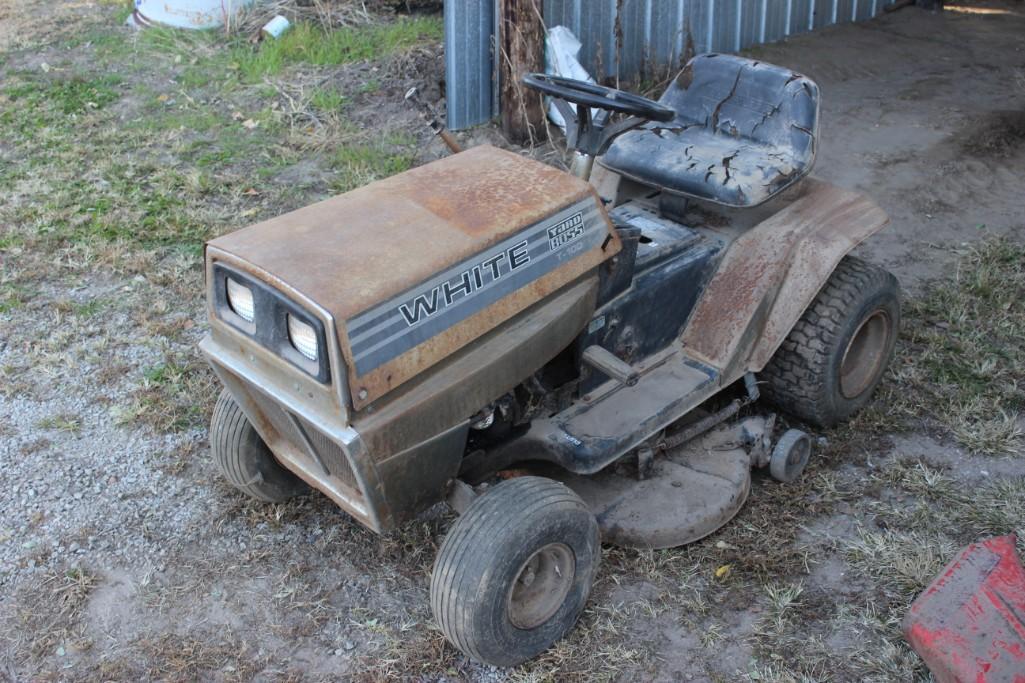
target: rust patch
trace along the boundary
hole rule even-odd
[[[403,291],[452,264],[469,257],[559,209],[592,193],[589,184],[557,169],[491,146],[480,146],[215,239],[210,244],[265,271],[323,306],[339,322]]]

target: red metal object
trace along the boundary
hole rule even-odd
[[[924,661],[938,683],[1025,683],[1025,571],[1015,551],[1016,536],[1007,535],[968,545],[914,602],[903,623],[904,636]]]

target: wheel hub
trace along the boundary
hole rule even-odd
[[[787,456],[786,462],[788,471],[798,468],[802,469],[809,459],[810,451],[810,441],[807,439],[802,439],[793,446]]]
[[[867,317],[858,327],[847,346],[841,363],[840,382],[840,392],[845,398],[852,399],[860,395],[874,383],[884,366],[886,348],[890,333],[891,320],[884,310],[877,310]]]
[[[572,551],[566,544],[552,543],[542,547],[528,558],[517,574],[509,593],[509,619],[519,629],[532,629],[548,621],[558,610],[564,602],[572,585],[575,571],[575,559]]]

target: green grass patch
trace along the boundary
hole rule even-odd
[[[991,239],[965,250],[960,256],[953,277],[932,284],[924,295],[905,303],[907,324],[903,333],[902,366],[897,370],[902,392],[912,392],[919,411],[945,425],[958,442],[973,452],[992,454],[1017,452],[1021,448],[1023,435],[1016,418],[1025,408],[1025,273],[1025,247],[1003,239]]]
[[[72,310],[75,315],[84,318],[90,318],[100,313],[111,304],[110,300],[102,298],[96,298],[83,303],[74,305]]]
[[[146,381],[154,385],[161,386],[169,386],[173,387],[179,385],[184,379],[189,369],[188,364],[180,364],[173,359],[171,360],[149,368],[145,370],[143,374]]]
[[[187,249],[199,253],[203,241],[211,236],[211,227],[198,212],[195,202],[193,183],[185,175],[166,169],[114,166],[103,175],[102,181],[84,179],[67,181],[38,201],[23,207],[14,216],[22,225],[31,226],[34,234],[51,246],[85,245],[94,246],[125,241],[144,248],[170,247]]]
[[[371,94],[377,92],[381,86],[380,82],[376,79],[370,79],[359,87],[358,91],[362,94]]]
[[[414,160],[415,140],[407,135],[396,134],[384,136],[380,139],[371,143],[350,145],[339,148],[333,155],[332,167],[339,175],[332,188],[339,192],[345,192],[411,168]]]
[[[11,249],[19,247],[24,243],[24,239],[19,235],[0,235],[0,251]]]
[[[229,124],[224,118],[207,109],[184,110],[176,109],[169,110],[158,102],[158,106],[152,110],[150,115],[138,121],[132,128],[147,132],[164,132],[174,130],[184,130],[199,133],[219,133],[221,128]]]
[[[67,41],[64,46],[68,50],[76,49],[86,44],[91,47],[96,57],[103,63],[123,67],[131,59],[134,48],[134,39],[137,34],[123,31],[111,31],[108,24],[87,29]],[[120,26],[125,22],[124,18],[114,17],[115,25]],[[127,7],[125,14],[125,18],[132,12],[131,7]]]
[[[339,113],[345,106],[347,99],[341,92],[332,88],[322,88],[315,91],[310,100],[311,105],[322,113]]]
[[[336,65],[368,59],[377,59],[428,41],[440,40],[443,34],[442,21],[435,17],[416,17],[387,23],[359,26],[352,26],[326,31],[310,23],[299,23],[277,40],[263,41],[255,51],[247,47],[237,47],[234,51],[234,58],[244,79],[253,82],[266,75],[276,74],[289,64],[302,63],[317,65]]]
[[[0,284],[0,314],[9,312],[21,307],[33,296],[25,286],[17,283],[10,282],[8,283]]]
[[[40,104],[65,115],[80,113],[88,109],[99,109],[120,98],[116,88],[123,82],[119,76],[111,74],[93,78],[77,76],[66,79],[43,80],[24,82],[8,87],[4,91],[8,98],[19,107],[36,109],[35,114],[45,113],[38,110]]]
[[[225,40],[221,33],[213,31],[193,31],[154,27],[141,32],[131,49],[152,65],[156,65],[173,75],[179,85],[189,89],[215,88],[219,97],[223,97],[237,88],[239,81],[239,65],[236,59],[236,53],[242,54],[253,49],[239,38]],[[175,86],[167,85],[165,89],[173,91]]]
[[[77,416],[70,414],[60,414],[41,419],[36,423],[37,428],[42,429],[67,432],[74,434],[81,430],[81,421]]]
[[[168,353],[163,362],[144,370],[142,383],[135,391],[130,404],[114,408],[113,415],[119,424],[143,423],[158,431],[165,432],[175,432],[197,428],[207,423],[218,387],[215,377],[206,364],[187,354]]]
[[[12,77],[5,86],[0,86],[0,131],[9,142],[18,143],[28,141],[52,153],[66,148],[65,131],[74,126],[76,117],[101,109],[120,98],[121,77],[112,74],[96,77],[74,76],[70,78],[45,78],[33,75]]]

